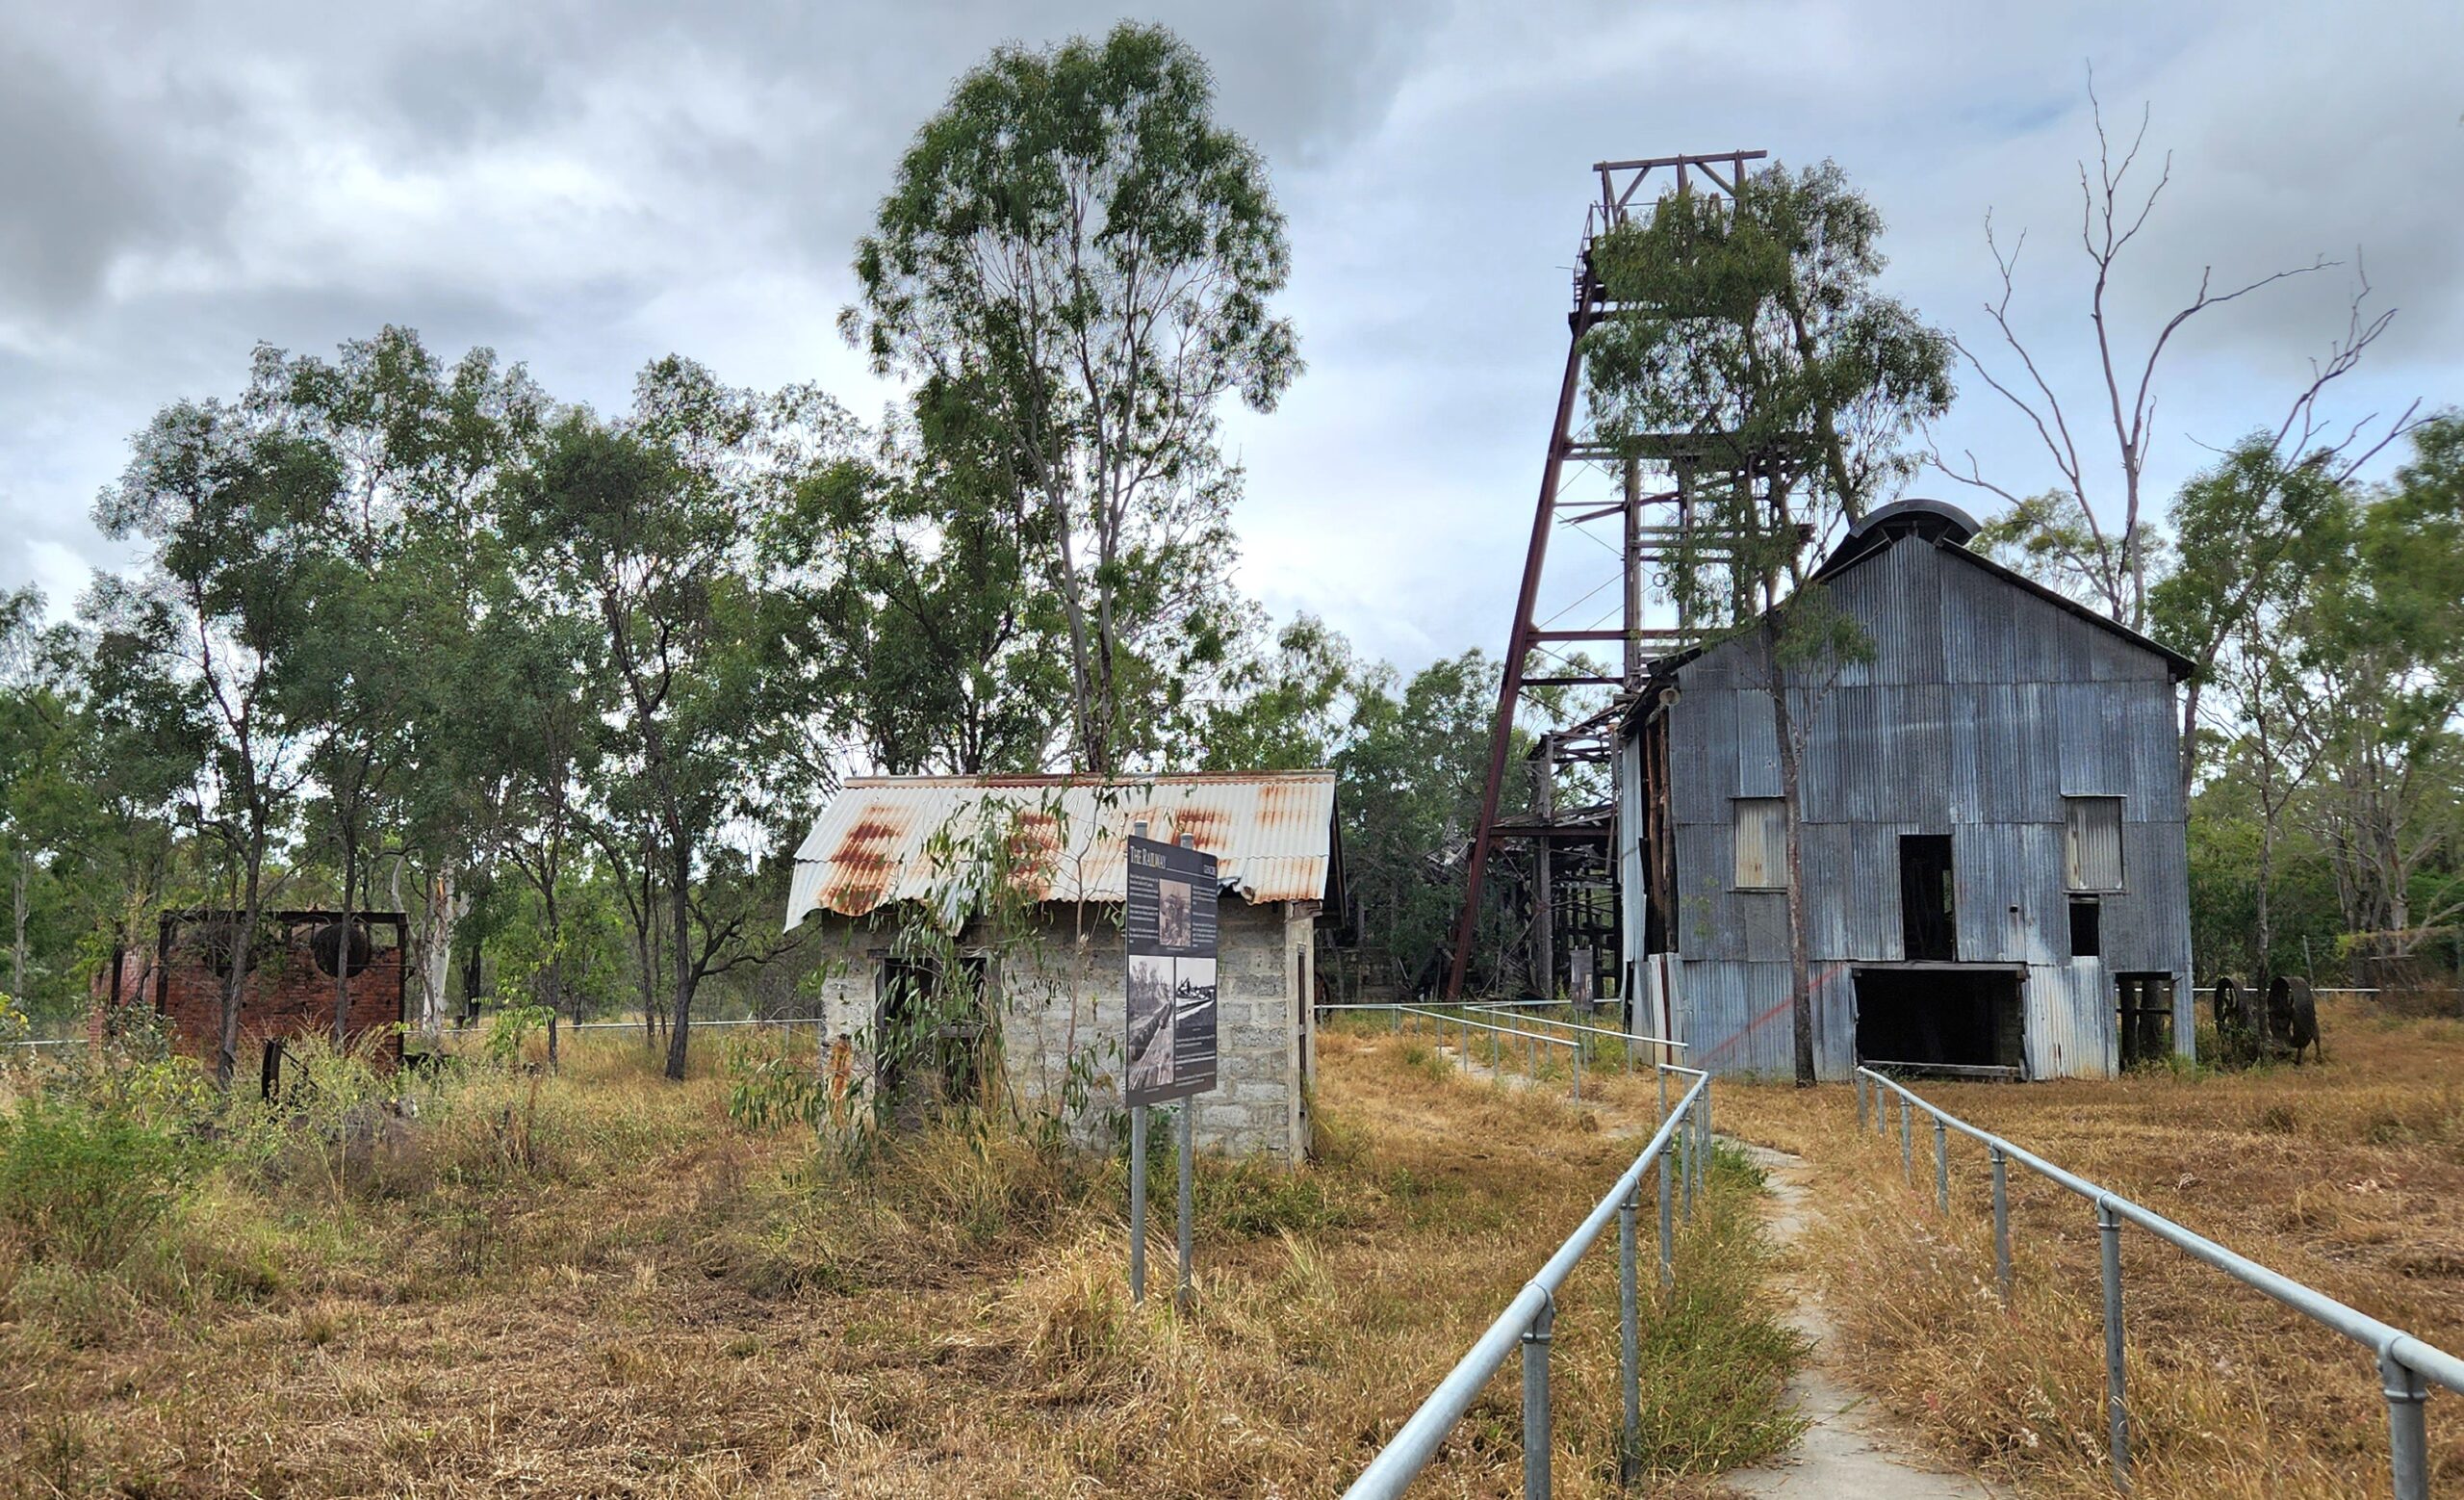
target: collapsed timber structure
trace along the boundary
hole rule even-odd
[[[1689,1060],[1720,1072],[1790,1072],[1795,994],[1789,887],[1801,877],[1812,1062],[1819,1077],[1847,1077],[1860,1064],[1914,1067],[1978,1076],[2095,1075],[2192,1047],[2185,801],[2178,772],[2178,685],[2192,665],[2176,653],[1967,549],[1976,522],[1937,501],[1904,500],[1858,518],[1810,576],[1872,649],[1855,660],[1780,666],[1753,619],[1709,628],[1687,609],[1677,571],[1735,556],[1743,532],[1723,532],[1711,515],[1774,535],[1786,519],[1772,496],[1801,453],[1750,451],[1720,431],[1602,436],[1582,427],[1584,334],[1605,319],[1662,316],[1611,301],[1590,260],[1594,235],[1624,221],[1641,183],[1661,172],[1670,192],[1739,193],[1758,152],[1603,164],[1576,283],[1569,355],[1508,648],[1448,993],[1460,995],[1487,885],[1502,888],[1531,989],[1553,999],[1615,999],[1630,1027],[1687,1043]],[[1624,595],[1611,619],[1578,628],[1536,617],[1552,532],[1612,518]],[[1507,812],[1517,724],[1562,687],[1593,691],[1578,718],[1532,735],[1524,805]],[[1610,503],[1567,503],[1568,476],[1604,466],[1617,486]],[[1780,772],[1782,724],[1799,767],[1793,836]],[[1610,641],[1623,646],[1616,671],[1559,648]],[[1656,574],[1677,618],[1646,625],[1647,585]]]

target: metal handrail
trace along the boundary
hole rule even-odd
[[[1639,1300],[1636,1287],[1637,1222],[1641,1177],[1656,1164],[1658,1171],[1659,1249],[1662,1285],[1673,1280],[1673,1203],[1667,1148],[1683,1130],[1689,1190],[1708,1138],[1708,1073],[1662,1065],[1695,1079],[1631,1165],[1390,1438],[1345,1492],[1347,1500],[1386,1500],[1400,1495],[1428,1463],[1481,1391],[1518,1347],[1522,1353],[1525,1493],[1531,1500],[1545,1500],[1551,1489],[1550,1353],[1558,1288],[1613,1218],[1620,1225],[1621,1377],[1624,1405],[1620,1468],[1629,1474],[1639,1440]],[[1685,1208],[1690,1219],[1692,1193],[1688,1190]]]
[[[714,1020],[694,1019],[690,1023],[692,1029],[728,1026],[791,1026],[822,1023],[827,1018],[815,1017],[798,1018],[756,1018]],[[594,1029],[625,1029],[639,1031],[644,1029],[643,1022],[637,1020],[617,1022],[565,1022],[566,1029],[574,1030]]]
[[[1856,1072],[1860,1130],[1868,1124],[1868,1087],[1887,1089],[1900,1099],[1903,1173],[1912,1172],[1911,1105],[1932,1117],[1935,1126],[1938,1209],[1948,1212],[1948,1134],[1955,1131],[1987,1146],[1990,1164],[1997,1278],[2006,1303],[2013,1287],[2005,1163],[2015,1161],[2094,1205],[2100,1233],[2108,1373],[2108,1419],[2111,1461],[2118,1480],[2126,1486],[2130,1469],[2129,1431],[2122,1364],[2123,1333],[2118,1235],[2123,1223],[2134,1224],[2194,1257],[2368,1348],[2375,1356],[2389,1410],[2394,1493],[2401,1500],[2427,1500],[2426,1382],[2464,1394],[2464,1359],[2248,1258],[2169,1219],[1942,1110],[1878,1072],[1861,1066]],[[1876,1091],[1870,1112],[1875,1129],[1886,1133],[1886,1100]]]
[[[1581,1099],[1582,1044],[1574,1039],[1534,1032],[1477,1020],[1459,1011],[1452,1015],[1417,1006],[1398,1007],[1398,1028],[1402,1015],[1431,1019],[1436,1024],[1438,1047],[1444,1048],[1446,1025],[1450,1022],[1466,1033],[1460,1043],[1465,1057],[1470,1057],[1469,1032],[1475,1028],[1492,1034],[1491,1067],[1494,1073],[1500,1068],[1502,1056],[1498,1039],[1509,1036],[1525,1038],[1527,1045],[1527,1071],[1536,1078],[1538,1071],[1537,1045],[1560,1046],[1569,1049],[1572,1098]]]
[[[1651,1036],[1615,1029],[1593,1026],[1548,1017],[1525,1017],[1528,1023],[1553,1025],[1630,1042],[1683,1050],[1690,1048],[1690,1044],[1673,1039]],[[1490,1011],[1500,1008],[1486,1001],[1466,1008],[1477,1011]]]

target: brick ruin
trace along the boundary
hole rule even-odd
[[[146,1003],[167,1020],[177,1051],[211,1060],[218,1047],[223,980],[233,952],[237,915],[225,912],[192,911],[163,914],[153,954],[125,954],[107,971],[111,992],[100,996],[92,1027],[99,1036],[116,1008]],[[239,1056],[243,1068],[269,1039],[331,1034],[335,970],[345,954],[339,912],[285,909],[261,915],[252,969],[241,1011]],[[406,918],[400,913],[353,913],[346,1031],[354,1044],[372,1042],[372,1055],[386,1067],[400,1061],[407,977],[405,960]]]

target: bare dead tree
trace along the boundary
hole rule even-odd
[[[2089,304],[2102,390],[2067,406],[2010,318],[2024,231],[2006,254],[1987,215],[1986,239],[2000,276],[2000,296],[1985,306],[2010,364],[1989,364],[1985,353],[1954,335],[1954,348],[1982,381],[2029,421],[2061,480],[2048,491],[2029,497],[1986,475],[1971,450],[1956,464],[1935,446],[1930,465],[1954,480],[2001,498],[2010,511],[1991,528],[1996,538],[2017,544],[2039,571],[2133,629],[2145,628],[2149,547],[2142,483],[2155,429],[2159,372],[2176,334],[2197,316],[2275,284],[2342,266],[2324,257],[2220,290],[2207,266],[2190,300],[2163,322],[2141,353],[2128,351],[2108,304],[2118,264],[2144,228],[2172,175],[2169,152],[2143,196],[2129,186],[2147,136],[2149,110],[2118,162],[2091,74],[2089,91],[2098,150],[2093,172],[2084,159],[2078,164],[2081,197],[2080,246],[2092,270]],[[2348,305],[2348,326],[2294,399],[2276,431],[2275,450],[2283,459],[2327,465],[2347,478],[2419,422],[2418,401],[2374,436],[2374,411],[2336,434],[2320,410],[2321,398],[2332,383],[2352,371],[2392,322],[2396,310],[2368,311],[2371,287],[2356,261],[2357,284]],[[2109,424],[2120,482],[2118,525],[2095,502],[2091,452],[2102,439],[2095,429]]]

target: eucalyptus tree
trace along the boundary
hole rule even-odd
[[[2021,337],[2013,310],[2025,230],[2005,249],[1988,215],[1985,237],[1999,278],[1998,297],[1983,308],[1999,350],[1955,343],[1962,359],[2036,436],[2055,481],[2048,489],[1987,472],[1971,452],[1954,461],[1936,450],[1929,458],[1948,478],[2001,498],[2009,508],[1988,525],[1976,543],[2135,630],[2148,626],[2152,581],[2163,577],[2162,541],[2149,529],[2144,476],[2159,431],[2156,415],[2169,353],[2185,327],[2281,283],[2338,268],[2324,257],[2223,282],[2208,265],[2161,320],[2134,329],[2124,312],[2134,245],[2153,218],[2173,174],[2171,154],[2143,163],[2150,115],[2146,109],[2126,144],[2109,132],[2091,78],[2088,92],[2097,155],[2077,164],[2080,207],[2078,236],[2092,378],[2065,400],[2058,364]],[[2334,384],[2354,371],[2394,322],[2394,309],[2372,310],[2369,280],[2357,272],[2344,327],[2294,390],[2267,444],[2281,464],[2321,463],[2344,480],[2417,424],[2419,401],[2383,424],[2374,414],[2349,425],[2332,420],[2325,408]],[[2184,739],[2195,734],[2194,715],[2185,714]]]
[[[2181,750],[2181,783],[2187,800],[2201,763],[2219,751],[2231,773],[2246,781],[2257,826],[2253,916],[2259,963],[2270,964],[2275,939],[2272,892],[2288,816],[2320,757],[2319,742],[2310,723],[2315,702],[2300,642],[2318,620],[2319,589],[2350,547],[2358,507],[2326,455],[2288,467],[2279,460],[2273,436],[2256,432],[2182,488],[2169,510],[2176,564],[2149,588],[2149,622],[2162,637],[2191,658]]]
[[[286,847],[310,774],[313,735],[282,710],[303,668],[302,634],[313,615],[301,560],[313,553],[317,526],[340,480],[332,450],[288,427],[261,380],[240,403],[181,401],[164,410],[136,439],[131,463],[95,504],[95,522],[113,539],[142,538],[149,551],[136,579],[100,575],[83,608],[96,634],[93,676],[98,711],[147,740],[149,753],[173,760],[187,770],[177,806],[182,819],[219,850],[216,870],[231,926],[216,936],[223,977],[215,1075],[227,1088],[235,1065],[241,1002],[254,963],[270,865]]]
[[[1045,513],[989,472],[998,456],[987,453],[968,411],[926,407],[916,421],[894,424],[870,453],[856,453],[824,466],[796,487],[793,509],[771,529],[773,552],[789,564],[787,586],[805,607],[789,628],[800,649],[829,673],[854,737],[869,763],[889,773],[1035,771],[1066,741],[1071,688],[1059,599],[1039,560],[1051,536]]]
[[[157,908],[175,884],[177,848],[166,814],[187,773],[179,759],[161,753],[159,737],[116,723],[96,711],[91,675],[92,637],[73,623],[43,626],[43,598],[31,588],[0,595],[0,847],[11,859],[11,993],[36,1012],[65,1017],[83,1001],[72,980],[90,964],[98,967],[149,942]]]
[[[1488,730],[1497,688],[1497,663],[1476,650],[1432,663],[1402,683],[1383,664],[1353,673],[1344,732],[1331,757],[1337,772],[1345,873],[1365,961],[1381,965],[1385,978],[1408,994],[1441,978],[1450,925],[1461,909],[1467,850],[1475,828],[1486,773]],[[1476,951],[1502,951],[1504,936],[1494,918]]]
[[[1058,597],[1071,668],[1071,759],[1090,771],[1114,768],[1156,695],[1223,640],[1210,615],[1226,595],[1200,583],[1224,572],[1239,475],[1219,449],[1220,409],[1229,397],[1269,411],[1300,369],[1293,328],[1269,306],[1289,276],[1285,222],[1255,147],[1215,121],[1212,80],[1202,59],[1167,30],[1123,22],[1098,42],[1081,38],[1041,51],[1004,45],[958,81],[945,106],[920,128],[855,260],[860,301],[842,312],[841,329],[884,372],[912,378],[927,404],[970,407],[1000,461],[989,476],[1046,518],[1039,559]]]
[[[1753,634],[1773,706],[1785,826],[1796,1074],[1801,1085],[1814,1081],[1810,968],[1800,839],[1800,769],[1810,720],[1843,662],[1871,653],[1871,644],[1810,577],[1802,539],[1854,521],[1917,465],[1910,438],[1951,401],[1950,342],[1879,289],[1881,217],[1831,162],[1792,173],[1779,164],[1741,178],[1736,195],[1678,193],[1595,241],[1592,261],[1612,304],[1625,307],[1585,334],[1594,423],[1604,441],[1636,446],[1646,434],[1685,434],[1707,455],[1704,467],[1734,476],[1698,491],[1698,512],[1721,555],[1682,550],[1670,567],[1674,592],[1716,633]]]
[[[2413,453],[2392,480],[2367,494],[2345,553],[2319,573],[2309,615],[2294,644],[2300,653],[2310,711],[2301,721],[2323,776],[2309,805],[2335,878],[2349,936],[2374,948],[2374,957],[2401,958],[2464,916],[2464,878],[2454,874],[2464,837],[2464,417],[2450,414],[2423,424],[2412,433]]]
[[[705,977],[768,957],[777,892],[764,892],[751,878],[763,860],[745,830],[774,824],[808,797],[825,762],[814,667],[789,650],[786,627],[794,608],[765,565],[761,538],[807,468],[843,442],[842,418],[803,392],[771,402],[722,386],[692,363],[669,357],[642,373],[633,410],[619,424],[571,410],[550,425],[541,454],[502,494],[505,530],[533,591],[574,599],[593,623],[579,669],[608,685],[608,701],[597,719],[604,763],[600,794],[618,821],[635,814],[649,836],[644,853],[665,898],[669,1077],[684,1076],[694,996]]]
[[[10,968],[7,993],[22,1003],[31,996],[28,931],[33,889],[45,839],[38,811],[47,786],[57,785],[64,708],[40,683],[36,670],[43,605],[41,593],[30,588],[0,592],[0,855],[8,862],[10,892]]]

